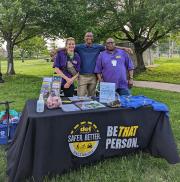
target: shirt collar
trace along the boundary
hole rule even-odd
[[[90,48],[94,46],[92,43],[91,46],[88,46],[85,42],[84,46],[87,48]]]
[[[119,51],[118,50],[116,47],[113,52],[111,52],[107,50],[106,49],[106,53],[114,55],[115,54]]]

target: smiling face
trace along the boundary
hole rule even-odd
[[[67,52],[74,52],[75,46],[75,39],[73,38],[68,38],[66,41],[66,48]]]
[[[109,37],[106,41],[106,46],[107,50],[112,51],[115,49],[115,43],[114,39],[110,38]]]
[[[84,39],[86,44],[89,45],[91,45],[92,44],[94,39],[93,34],[92,32],[87,32],[85,35]]]

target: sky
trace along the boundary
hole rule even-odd
[[[48,43],[46,44],[48,49],[49,50],[53,49],[52,44],[56,44],[54,45],[58,48],[66,47],[65,46],[65,40],[63,39],[57,39],[54,41],[50,40],[52,39],[46,39],[48,40],[44,40]],[[53,42],[54,42],[55,43],[53,43]]]
[[[48,43],[46,44],[48,49],[49,50],[53,49],[52,44],[53,44],[56,44],[54,45],[58,48],[66,47],[65,46],[65,40],[63,39],[56,39],[54,42],[54,43],[53,42],[51,39],[46,39],[45,41]],[[5,51],[6,49],[6,43],[5,41],[2,45],[2,47]]]

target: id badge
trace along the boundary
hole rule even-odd
[[[115,67],[117,64],[117,60],[112,60],[111,62],[113,67]]]

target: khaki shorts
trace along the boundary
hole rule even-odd
[[[96,90],[97,78],[95,74],[86,74],[84,75],[79,75],[78,80],[78,86],[77,95],[80,96],[95,96],[96,94]]]

